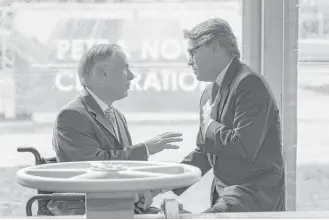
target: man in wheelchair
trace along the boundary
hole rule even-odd
[[[95,46],[85,53],[80,61],[78,69],[78,76],[84,88],[82,94],[63,107],[56,119],[53,131],[53,147],[56,153],[57,162],[89,161],[100,160],[138,160],[147,161],[149,156],[157,153],[165,149],[176,149],[179,147],[170,143],[182,141],[182,134],[178,133],[168,132],[157,136],[145,142],[133,145],[125,117],[119,110],[112,105],[116,101],[127,97],[130,86],[130,82],[134,77],[133,73],[130,71],[127,57],[120,46],[113,44],[105,44]],[[50,201],[48,207],[52,214],[59,215],[84,214],[84,201]],[[153,196],[149,194],[137,199],[135,205],[135,213],[150,213],[154,214],[160,211],[158,208],[150,207]]]

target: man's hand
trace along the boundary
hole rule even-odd
[[[156,190],[152,191],[149,191],[145,192],[142,194],[137,194],[134,202],[137,203],[137,207],[144,210],[148,209],[152,204],[153,202],[153,198],[155,197],[161,193],[161,190]]]
[[[212,103],[211,104],[211,100],[208,100],[206,104],[203,106],[202,119],[202,129],[204,135],[205,133],[205,132],[211,122],[217,119],[218,105],[221,98],[221,96],[219,93],[215,98],[214,102]]]
[[[165,149],[177,149],[180,147],[169,143],[177,142],[181,142],[183,140],[182,135],[181,133],[168,132],[163,134],[162,134],[155,137],[143,143],[147,148],[150,155],[156,154],[156,153],[160,152]]]
[[[206,123],[212,120],[214,120],[215,116],[215,112],[216,108],[215,109],[213,104],[211,104],[211,100],[208,100],[206,104],[203,106],[202,121],[203,124],[208,124]]]
[[[145,210],[147,209],[152,205],[153,201],[153,197],[151,192],[149,191],[145,192],[144,191],[143,195],[136,195],[136,197],[134,202],[137,203],[137,207],[139,207],[141,209]]]

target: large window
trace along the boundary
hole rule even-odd
[[[199,123],[199,98],[206,85],[197,81],[187,63],[188,56],[182,30],[190,27],[208,18],[219,16],[230,23],[238,39],[240,50],[242,46],[242,18],[241,14],[242,0],[216,1],[179,1],[144,3],[131,0],[115,4],[110,3],[80,4],[28,4],[20,2],[10,7],[3,8],[0,30],[1,37],[0,108],[0,140],[2,152],[0,161],[0,216],[25,216],[25,202],[37,191],[20,187],[15,181],[15,173],[19,167],[34,164],[34,157],[30,154],[16,152],[17,146],[31,146],[36,148],[43,157],[54,157],[55,153],[52,147],[52,131],[55,118],[60,109],[81,92],[82,88],[77,76],[77,64],[83,52],[95,43],[119,43],[126,50],[135,77],[128,97],[116,103],[119,109],[126,115],[134,144],[143,141],[163,132],[172,131],[183,132],[184,140],[180,145],[180,149],[164,151],[151,157],[151,160],[171,161],[178,162],[196,147],[195,141]],[[329,180],[327,161],[329,139],[326,133],[329,127],[329,121],[326,103],[329,103],[329,63],[329,0],[300,0],[298,87],[298,141],[297,210],[324,210],[328,201],[326,193]],[[209,190],[213,175],[210,171],[200,182],[192,187],[182,196],[177,199],[184,204],[184,208],[199,213],[209,207]],[[154,202],[159,206],[160,197]],[[315,163],[321,162],[321,166]]]

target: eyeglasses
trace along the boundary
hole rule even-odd
[[[190,60],[193,60],[194,61],[196,51],[202,46],[204,45],[202,44],[200,45],[198,45],[198,46],[194,48],[189,50],[188,53],[189,51]]]

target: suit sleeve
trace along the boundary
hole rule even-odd
[[[255,161],[257,155],[261,145],[266,135],[273,116],[273,101],[270,96],[269,92],[264,83],[257,75],[249,75],[241,81],[236,90],[235,97],[235,109],[233,127],[231,128],[217,121],[212,122],[208,128],[205,135],[205,144],[203,148],[203,152],[214,154],[219,156],[224,148],[230,148],[240,154],[244,158],[251,161]]]
[[[146,148],[146,154],[147,156],[145,160],[147,161],[150,155],[148,147],[145,145],[147,144],[141,143],[138,144],[134,146],[142,146]],[[122,118],[126,125],[128,124],[128,123],[124,115],[120,113],[122,117]],[[129,136],[130,138],[130,135]]]
[[[142,144],[127,147],[123,150],[108,150],[102,149],[98,141],[95,137],[93,128],[86,117],[81,113],[74,110],[63,110],[58,117],[55,125],[53,139],[53,145],[59,158],[65,158],[65,161],[111,160],[147,160],[147,154],[146,147]],[[115,149],[112,145],[107,149]]]
[[[199,168],[201,171],[202,176],[204,176],[211,168],[211,167],[209,163],[207,155],[203,152],[200,150],[202,149],[204,144],[202,141],[202,138],[201,129],[200,127],[198,134],[196,145],[197,145],[196,149],[186,156],[181,163],[194,166]],[[190,186],[186,187],[184,187],[172,190],[178,196],[185,192]],[[201,99],[202,101],[202,96]],[[200,104],[201,106],[201,101]]]
[[[204,176],[211,168],[206,154],[200,151],[200,147],[197,147],[196,149],[187,156],[184,159],[181,163],[194,166],[199,168],[201,171],[201,175]],[[186,187],[184,187],[172,190],[178,196],[184,193],[190,186]]]

